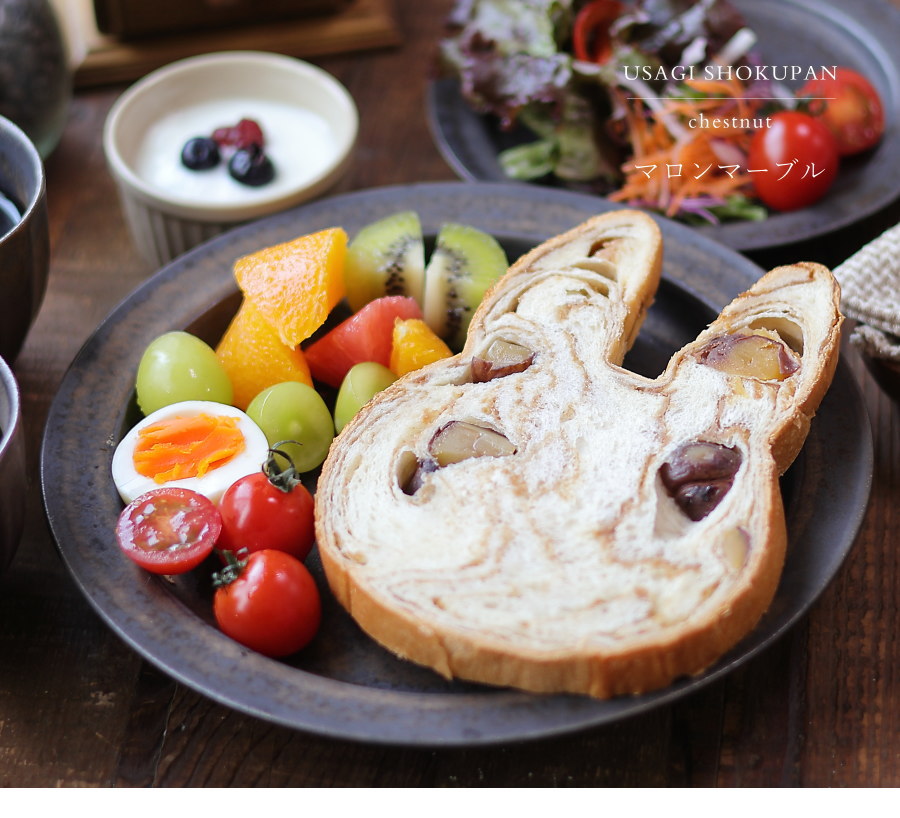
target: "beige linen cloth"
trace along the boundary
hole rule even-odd
[[[873,358],[879,359],[895,367],[900,367],[900,223],[865,246],[835,269],[834,273],[842,288],[842,309],[846,316],[854,319],[860,323],[852,332],[850,340],[857,349]]]

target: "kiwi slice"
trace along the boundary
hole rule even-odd
[[[447,222],[441,228],[437,237],[435,249],[426,268],[423,310],[425,321],[454,351],[459,351],[464,344],[471,319],[488,288],[507,271],[508,263],[506,253],[494,237],[471,226]]]
[[[363,227],[348,245],[345,262],[345,285],[347,302],[354,313],[373,300],[386,295],[403,295],[412,297],[421,304],[423,296],[425,262],[422,229],[418,215],[412,211],[403,211],[391,215]]]

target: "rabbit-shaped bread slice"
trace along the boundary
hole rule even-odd
[[[433,668],[443,675],[537,691],[569,691],[600,697],[648,691],[704,669],[751,629],[770,603],[780,575],[786,540],[778,477],[796,455],[836,364],[840,323],[837,285],[825,267],[804,265],[775,269],[733,302],[697,340],[677,353],[661,377],[649,380],[620,368],[658,285],[662,242],[655,221],[638,212],[622,211],[597,217],[524,255],[490,291],[474,316],[464,351],[399,380],[369,403],[335,441],[320,477],[316,498],[317,540],[330,587],[365,631],[397,654]]]

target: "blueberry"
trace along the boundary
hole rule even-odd
[[[215,167],[220,162],[220,155],[217,143],[213,139],[206,137],[196,137],[188,140],[182,149],[181,160],[184,166],[192,170],[203,170]]]
[[[261,186],[271,182],[275,174],[275,169],[270,159],[258,145],[252,144],[248,147],[237,150],[232,157],[228,166],[230,175],[238,182],[249,186]]]

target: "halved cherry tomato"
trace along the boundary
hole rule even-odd
[[[810,115],[796,111],[782,111],[772,115],[770,126],[755,132],[748,152],[747,167],[753,179],[756,194],[765,205],[779,211],[790,211],[811,205],[825,195],[836,178],[840,161],[835,140],[828,128],[819,120]]]
[[[303,561],[308,555],[314,543],[314,503],[310,492],[303,486],[290,458],[276,445],[272,447],[261,471],[239,479],[226,490],[219,504],[219,510],[222,520],[222,529],[217,545],[218,550],[236,552],[244,548],[250,553],[266,549],[280,550]],[[279,465],[277,457],[285,459],[288,463],[283,469]]]
[[[305,349],[304,353],[312,375],[317,380],[337,388],[341,385],[344,377],[351,367],[358,363],[372,360],[389,367],[394,323],[395,319],[422,318],[422,312],[415,299],[404,296],[386,296],[371,301],[356,313]]]
[[[580,9],[575,18],[573,26],[573,51],[578,60],[605,63],[611,56],[611,46],[609,34],[610,25],[622,14],[623,4],[617,0],[593,0]]]
[[[862,75],[847,67],[838,67],[834,78],[823,77],[808,81],[798,92],[798,97],[809,97],[808,109],[811,114],[822,120],[835,137],[839,153],[843,156],[855,154],[871,149],[880,141],[884,131],[884,112],[881,100],[873,85]]]
[[[209,556],[221,532],[221,518],[215,505],[206,497],[192,490],[171,487],[151,490],[136,498],[121,512],[116,525],[117,540],[122,552],[143,568],[156,574],[179,574],[193,569]]]
[[[228,566],[214,576],[216,587],[213,603],[214,616],[221,630],[228,636],[246,647],[273,658],[288,656],[306,646],[315,636],[321,621],[321,600],[315,581],[303,563],[286,553],[268,549],[252,553],[245,561],[231,558]]]

